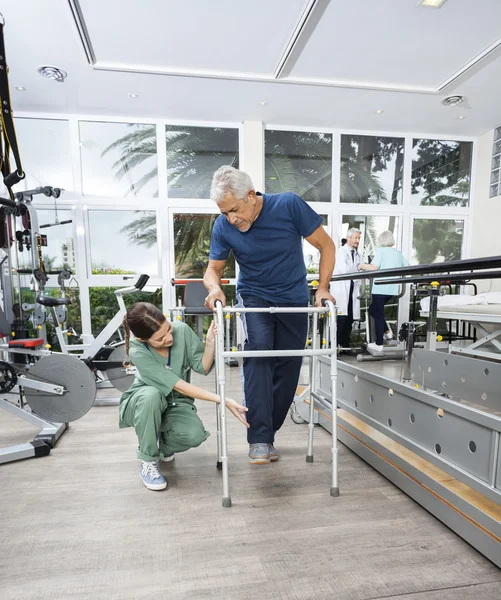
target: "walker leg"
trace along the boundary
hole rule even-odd
[[[217,377],[220,400],[219,406],[217,406],[219,415],[221,429],[220,442],[220,453],[217,468],[221,462],[223,485],[222,507],[231,507],[231,499],[229,489],[228,454],[227,439],[226,406],[226,386],[224,356],[224,332],[223,310],[221,302],[216,302],[218,335],[216,337],[215,357],[217,372]]]
[[[308,436],[308,442],[306,458],[306,463],[314,463],[313,450],[313,441],[314,419],[314,403],[315,401],[312,392],[316,391],[316,356],[311,356],[310,381],[310,408],[309,413]],[[313,313],[312,338],[312,348],[313,350],[317,349],[318,333],[318,313]]]
[[[331,390],[332,412],[332,482],[330,490],[331,497],[339,497],[338,476],[338,456],[337,433],[337,351],[331,355]],[[329,316],[330,320],[330,339],[331,349],[336,348],[337,344],[336,325],[337,327],[336,309],[331,303]]]

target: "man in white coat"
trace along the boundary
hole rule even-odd
[[[359,298],[360,286],[360,280],[346,280],[331,283],[330,290],[331,294],[335,297],[338,308],[337,327],[337,344],[343,348],[349,348],[353,321],[360,319],[360,302]],[[361,262],[360,256],[358,252],[358,248],[360,241],[361,233],[359,229],[353,227],[349,229],[346,235],[347,243],[338,249],[335,267],[333,275],[345,274],[358,272],[358,267]]]

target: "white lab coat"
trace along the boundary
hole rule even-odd
[[[352,273],[358,273],[358,266],[361,262],[360,255],[356,249],[352,260],[351,248],[347,243],[345,245],[337,249],[335,266],[333,275]],[[350,279],[345,281],[331,282],[330,287],[330,291],[336,301],[338,308],[338,315],[343,316],[348,316],[348,308],[350,284]],[[360,292],[360,280],[354,280],[353,295],[353,318],[356,320],[360,319],[360,302],[359,298]]]

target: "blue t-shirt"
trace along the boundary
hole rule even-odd
[[[372,264],[376,265],[381,270],[407,266],[408,262],[400,251],[392,247],[377,247]],[[400,284],[394,284],[376,285],[373,279],[372,290],[372,294],[394,296],[400,293]]]
[[[302,247],[302,239],[311,235],[322,223],[323,219],[298,196],[292,193],[280,193],[282,194],[262,195],[263,203],[259,216],[247,232],[241,232],[229,223],[224,215],[220,215],[214,225],[211,241],[210,260],[226,260],[231,249],[240,268],[237,286],[237,293],[253,295],[273,303],[294,304],[307,302],[309,297]]]

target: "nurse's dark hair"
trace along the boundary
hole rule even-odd
[[[157,307],[150,303],[144,302],[137,302],[130,307],[123,319],[123,324],[125,335],[125,345],[127,357],[129,353],[130,333],[132,332],[135,337],[147,340],[158,331],[166,320],[165,316]]]

